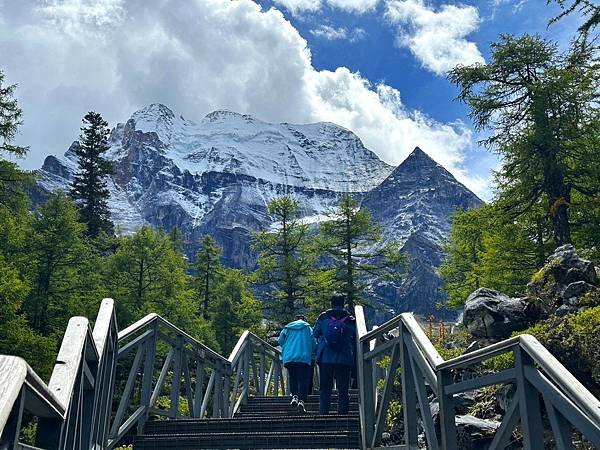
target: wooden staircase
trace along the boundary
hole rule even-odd
[[[336,415],[337,395],[332,396],[332,414],[325,416],[318,415],[319,400],[317,395],[311,395],[306,403],[307,413],[299,413],[296,407],[290,405],[290,397],[249,397],[247,402],[233,418],[214,419],[162,420],[147,422],[144,434],[136,437],[134,441],[134,450],[248,449],[358,449],[360,445],[358,405],[357,393],[353,391],[350,397],[350,410],[348,415]]]

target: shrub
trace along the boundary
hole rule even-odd
[[[534,336],[581,382],[596,395],[600,394],[600,347],[598,343],[600,336],[600,306],[589,309],[583,312],[562,317],[554,316],[529,328],[517,334],[530,334]]]

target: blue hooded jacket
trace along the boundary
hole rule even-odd
[[[315,345],[312,329],[308,323],[303,320],[296,320],[286,325],[279,335],[278,339],[279,345],[283,348],[282,355],[284,365],[293,362],[311,364],[312,357]]]
[[[322,313],[319,317],[314,327],[314,337],[317,341],[316,362],[319,364],[335,364],[353,367],[355,363],[356,325],[355,318],[343,309],[331,309]],[[325,338],[330,319],[332,317],[338,319],[348,317],[345,323],[344,340],[340,351],[336,351],[328,345]]]

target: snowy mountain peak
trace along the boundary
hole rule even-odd
[[[249,123],[253,123],[256,119],[251,116],[246,114],[242,114],[235,112],[227,110],[215,110],[204,117],[205,120],[209,122],[227,121],[236,120],[244,120]]]

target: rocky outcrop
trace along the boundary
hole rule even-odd
[[[475,339],[483,339],[490,342],[498,341],[509,337],[513,332],[523,330],[540,318],[540,311],[537,303],[528,298],[511,298],[495,290],[484,288],[480,288],[472,293],[465,302],[463,317],[463,324]]]
[[[527,287],[527,292],[529,296],[539,299],[540,304],[547,315],[563,315],[579,311],[594,303],[596,299],[600,300],[600,284],[597,271],[592,262],[579,257],[573,245],[564,245],[556,249],[553,254],[548,257],[543,268],[533,276],[532,280]]]

